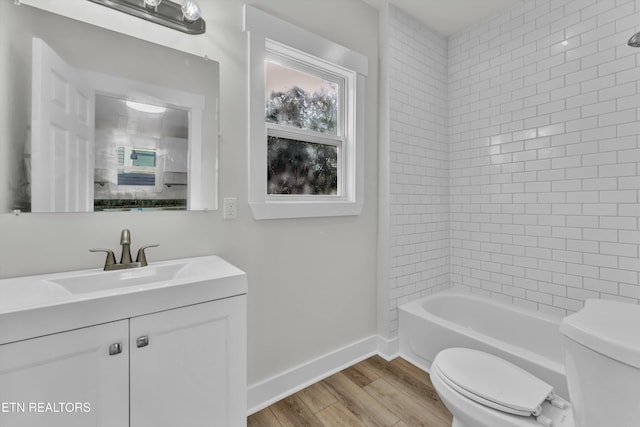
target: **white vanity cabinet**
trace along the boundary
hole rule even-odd
[[[202,256],[149,263],[146,267],[112,271],[94,269],[6,279],[0,279],[0,427],[241,427],[246,425],[246,296],[248,288],[246,274],[218,256]]]
[[[0,427],[32,427],[41,426],[54,427],[127,426],[129,417],[129,364],[127,342],[129,326],[128,319],[26,340],[8,344],[0,345]],[[109,346],[121,342],[121,354],[109,356]]]
[[[246,295],[240,295],[134,317],[127,319],[7,344],[0,345],[0,426],[5,427],[176,427],[233,427],[246,425]]]
[[[233,427],[246,425],[246,296],[235,297],[152,314],[130,319],[130,401],[131,427]]]

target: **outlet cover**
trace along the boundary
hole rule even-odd
[[[233,197],[223,198],[223,219],[237,219],[237,198]]]

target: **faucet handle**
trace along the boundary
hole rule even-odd
[[[153,247],[157,247],[160,245],[158,244],[151,244],[153,245],[148,245],[141,247],[138,251],[136,259],[136,262],[140,262],[142,267],[143,266],[147,266],[148,264],[146,259],[145,250],[145,249]]]
[[[116,264],[115,255],[113,251],[109,249],[95,248],[97,249],[89,249],[90,252],[106,252],[107,254],[104,267],[104,270],[109,270],[111,266],[115,265]]]

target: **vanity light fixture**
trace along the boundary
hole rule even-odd
[[[189,34],[203,34],[206,30],[206,23],[201,17],[199,5],[193,0],[182,0],[180,4],[174,2],[169,0],[87,0],[95,3],[100,4],[145,20],[161,25]]]

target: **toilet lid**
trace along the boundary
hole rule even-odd
[[[433,364],[441,378],[460,393],[473,400],[484,405],[509,413],[526,416],[539,413],[541,405],[552,392],[553,387],[526,371],[496,356],[479,351],[463,348],[451,348],[442,351],[438,354]]]

